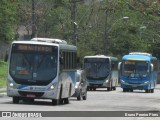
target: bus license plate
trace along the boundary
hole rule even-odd
[[[27,94],[27,97],[35,97],[35,95],[33,94]]]

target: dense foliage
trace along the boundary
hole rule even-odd
[[[78,53],[81,58],[86,55],[103,54],[111,55],[120,57],[125,54],[132,51],[139,51],[148,52],[160,57],[158,53],[160,50],[158,45],[160,42],[160,0],[88,0],[88,3],[81,0],[34,0],[35,4],[35,13],[36,35],[39,37],[47,37],[64,39],[71,43],[77,44],[78,48]],[[11,41],[14,36],[17,32],[18,27],[22,25],[26,27],[28,34],[31,34],[32,12],[32,0],[0,0],[0,12],[1,10],[0,19],[0,36],[1,40]],[[74,14],[74,6],[75,4],[75,22],[73,16]]]
[[[3,41],[8,42],[14,39],[14,35],[15,33],[14,29],[16,21],[16,8],[17,4],[10,0],[1,0],[0,3],[0,40]]]

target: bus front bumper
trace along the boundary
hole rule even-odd
[[[26,90],[22,90],[13,88],[9,88],[8,86],[7,91],[7,96],[12,97],[16,96],[17,97],[24,97],[38,99],[56,99],[57,95],[53,90],[47,91],[49,90],[45,91],[38,91]]]
[[[95,83],[88,83],[87,86],[89,87],[102,88],[110,87],[110,83],[107,83],[105,82],[101,84]]]
[[[143,83],[139,83],[135,84],[136,83],[132,84],[134,83],[128,83],[122,80],[121,81],[121,88],[126,88],[133,89],[137,89],[142,90],[150,88],[149,87],[150,82],[148,82],[148,81]]]

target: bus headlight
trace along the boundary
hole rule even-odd
[[[122,83],[125,83],[125,81],[121,80]]]
[[[149,82],[150,81],[146,81],[145,83],[144,81],[144,84],[148,84]]]
[[[56,86],[56,83],[55,83],[50,86],[50,90],[54,90]]]
[[[108,80],[104,81],[107,83],[110,81]]]
[[[15,85],[12,83],[10,83],[9,86],[12,87]]]
[[[54,85],[51,85],[50,89],[52,90],[56,87]]]

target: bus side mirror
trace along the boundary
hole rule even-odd
[[[63,65],[63,57],[60,57],[60,64]]]
[[[154,69],[154,65],[152,64],[150,65],[151,69],[151,73]]]
[[[8,54],[6,52],[4,60],[6,63],[8,60]]]
[[[78,56],[77,60],[77,64],[80,64],[80,58]]]
[[[118,70],[122,70],[121,69],[122,62],[119,62],[118,66]]]

